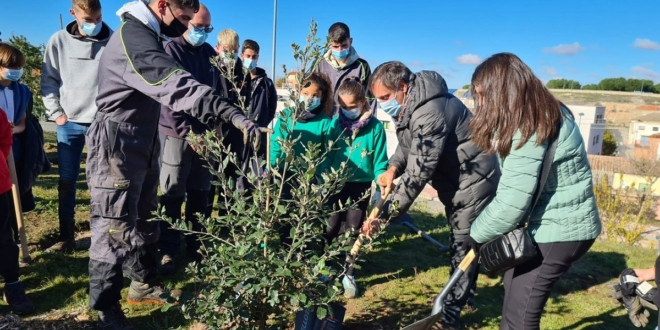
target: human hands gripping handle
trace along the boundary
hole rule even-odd
[[[261,133],[272,132],[269,128],[261,127],[251,121],[247,118],[243,116],[238,118],[233,120],[232,123],[235,127],[243,132],[243,141],[246,146],[249,143],[253,146],[254,150],[258,150],[260,146],[261,142]]]
[[[657,310],[658,308],[652,302],[657,290],[645,281],[640,283],[640,281],[633,269],[628,268],[623,271],[619,278],[619,283],[615,284],[614,289],[613,297],[623,304],[628,314],[630,321],[636,327],[644,327],[648,324],[650,315],[648,309]]]
[[[376,231],[380,231],[380,227],[381,221],[379,218],[381,211],[386,200],[393,188],[394,187],[390,186],[384,189],[379,202],[372,210],[368,217],[364,222],[362,227],[360,230],[360,234],[354,244],[350,252],[350,256],[355,257],[361,247],[364,243],[365,239],[370,237],[372,233]]]

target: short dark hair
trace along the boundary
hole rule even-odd
[[[390,61],[377,66],[370,78],[368,86],[372,91],[374,83],[379,82],[388,89],[395,90],[397,89],[400,82],[404,81],[407,85],[410,81],[410,77],[412,73],[409,68],[399,61]]]
[[[345,23],[341,22],[336,22],[329,27],[328,34],[329,39],[333,42],[337,42],[341,43],[349,39],[350,39],[350,29]]]
[[[178,8],[191,8],[196,12],[200,9],[200,4],[199,0],[168,0],[167,2],[172,4],[173,5]],[[150,0],[150,2],[160,1],[158,0]]]
[[[246,49],[251,49],[258,54],[259,54],[260,49],[259,45],[256,41],[249,39],[245,39],[242,45],[242,52],[245,52]]]

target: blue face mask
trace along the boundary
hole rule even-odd
[[[245,58],[247,59],[243,59],[243,65],[246,69],[250,71],[254,70],[257,66],[257,59],[249,59]]]
[[[338,51],[332,50],[332,55],[336,58],[340,60],[344,60],[345,59],[349,56],[350,52],[350,48],[346,49],[344,49],[340,51]]]
[[[398,89],[395,93],[395,96],[391,99],[387,101],[383,102],[378,101],[378,103],[381,109],[387,114],[393,117],[397,117],[398,116],[400,112],[402,107],[398,102],[396,99],[396,96],[398,92]]]
[[[341,109],[341,110],[345,117],[351,120],[354,120],[358,118],[361,114],[361,109],[359,108],[349,110],[342,108]]]
[[[201,46],[206,40],[208,36],[208,34],[202,29],[199,30],[194,28],[190,29],[188,33],[187,38],[191,45],[195,47]]]
[[[4,80],[5,79],[12,81],[17,81],[22,77],[23,73],[23,69],[13,69],[7,68],[5,69],[6,71],[4,76]]]
[[[84,35],[90,36],[92,37],[97,35],[101,30],[102,26],[102,23],[96,24],[85,22],[83,22],[81,26],[81,30],[86,34]]]
[[[305,111],[312,111],[317,108],[320,104],[321,103],[320,98],[316,97],[308,98],[304,96],[300,96],[299,101],[300,102],[306,105]]]

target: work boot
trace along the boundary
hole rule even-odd
[[[169,303],[176,304],[181,295],[181,291],[177,289],[171,291],[165,288],[161,284],[157,283],[150,284],[148,283],[143,283],[133,280],[131,282],[128,294],[127,301],[132,304],[143,304],[147,303],[163,305]]]
[[[98,312],[98,329],[117,330],[131,330],[135,329],[128,321],[119,303],[116,304],[110,308],[110,309]]]
[[[345,275],[343,279],[342,278],[342,283],[344,290],[344,297],[348,298],[349,299],[357,297],[358,291],[354,276],[350,275]]]
[[[5,287],[3,297],[4,301],[11,307],[16,314],[21,315],[27,314],[31,313],[35,311],[35,307],[33,303],[27,296],[24,288],[21,282],[19,281],[9,284],[5,284]]]
[[[74,250],[75,246],[75,242],[72,240],[60,240],[48,248],[47,247],[46,252],[51,253],[72,253]]]
[[[167,254],[164,254],[161,259],[161,263],[158,269],[158,273],[162,275],[172,275],[176,273],[176,267],[174,259],[171,255]]]

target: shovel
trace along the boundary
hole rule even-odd
[[[21,248],[20,248],[22,260],[21,258],[21,263],[29,264],[31,261],[29,254],[27,243],[27,239],[23,221],[23,215],[21,202],[20,195],[20,191],[18,185],[18,180],[13,154],[13,150],[10,150],[9,155],[7,159],[8,166],[12,183],[12,194],[15,208],[15,212],[17,224],[17,228],[19,232],[20,242]]]
[[[450,278],[447,284],[440,293],[434,300],[431,315],[405,327],[401,330],[424,330],[431,329],[432,326],[442,319],[442,312],[443,302],[450,290],[458,281],[461,276],[468,270],[475,258],[476,254],[474,250],[470,250],[461,262]]]

